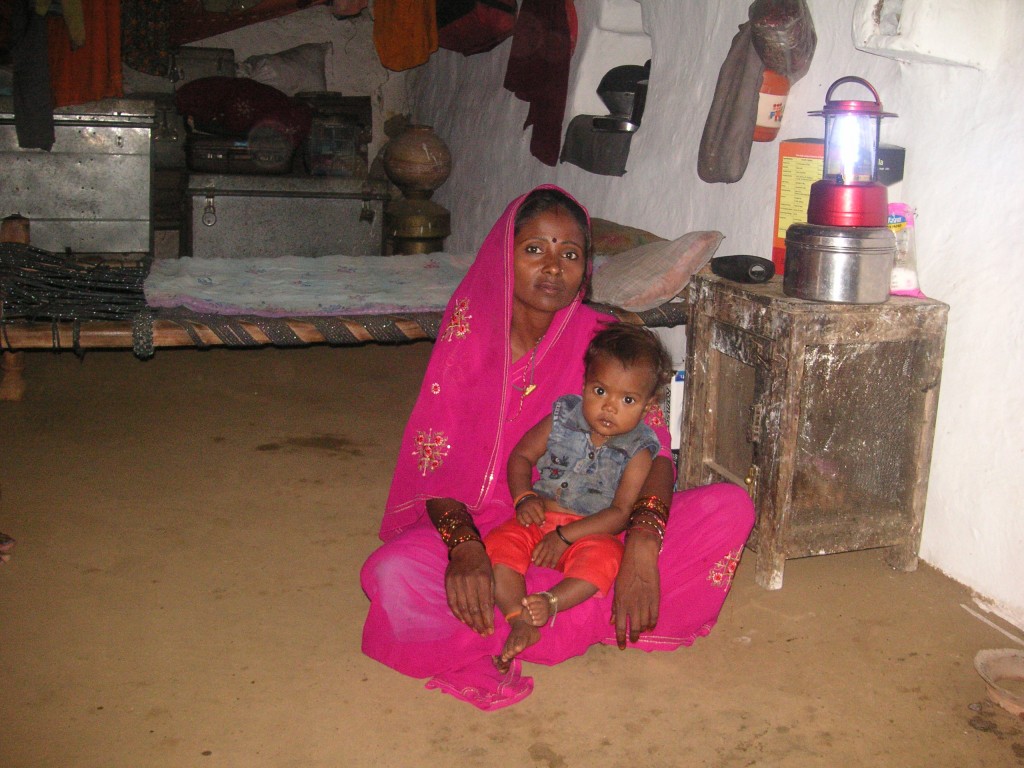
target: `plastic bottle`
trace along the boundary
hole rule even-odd
[[[757,117],[753,137],[753,141],[769,142],[775,139],[780,129],[784,110],[790,87],[788,77],[766,68],[763,72],[759,95]]]
[[[895,295],[913,296],[923,298],[924,294],[920,290],[916,264],[915,226],[913,209],[904,203],[889,203],[888,208],[888,227],[894,233],[896,241],[896,251],[890,283],[890,294]]]

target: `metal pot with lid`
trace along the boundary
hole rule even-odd
[[[786,252],[783,291],[787,296],[815,301],[862,304],[883,303],[889,298],[891,274],[896,250],[895,235],[886,227],[861,227],[827,226],[796,222],[788,228],[786,235]]]

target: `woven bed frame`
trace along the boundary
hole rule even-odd
[[[115,307],[116,319],[106,319],[104,312],[70,302],[67,306],[49,296],[50,313],[32,320],[0,316],[0,400],[20,400],[25,390],[25,350],[72,350],[76,353],[92,349],[132,349],[142,359],[150,356],[159,348],[203,348],[222,347],[246,349],[301,347],[321,344],[341,347],[368,344],[397,344],[436,339],[442,317],[442,311],[370,315],[303,316],[272,318],[250,315],[201,314],[187,309],[152,309],[141,304],[141,280],[135,280],[123,307]],[[598,303],[591,306],[616,316],[619,320],[652,327],[672,327],[686,323],[687,303],[674,301],[644,312],[632,312]],[[595,236],[607,243],[609,252],[618,252],[633,244],[662,239],[643,231],[595,219]],[[49,259],[53,255],[33,249],[35,258]]]
[[[152,348],[199,348],[222,347],[253,349],[272,347],[298,347],[322,344],[342,347],[366,344],[396,344],[437,338],[442,312],[419,313],[404,315],[372,315],[320,317],[268,318],[252,316],[203,315],[183,310],[155,310],[146,322],[151,324]],[[0,348],[3,352],[0,368],[0,400],[20,400],[25,391],[23,351],[31,350],[139,349],[139,322],[99,320],[71,322],[34,322],[16,321],[5,323],[0,330]],[[685,323],[687,304],[674,302],[645,312],[635,313],[604,305],[592,305],[616,316],[622,321],[654,327],[671,327]]]

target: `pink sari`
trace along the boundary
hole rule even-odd
[[[527,397],[522,393],[531,360],[511,361],[509,349],[513,280],[512,252],[514,217],[525,196],[512,202],[487,236],[471,269],[449,302],[418,399],[408,423],[380,531],[384,545],[368,558],[362,569],[362,586],[371,602],[363,633],[363,652],[382,663],[484,709],[496,709],[517,702],[532,692],[533,680],[522,675],[521,660],[550,665],[581,654],[594,643],[616,643],[610,620],[612,596],[593,598],[560,616],[556,628],[542,628],[542,639],[519,656],[507,673],[499,673],[491,660],[503,647],[509,628],[496,608],[494,634],[483,638],[452,616],[443,587],[448,552],[426,514],[426,499],[451,496],[466,503],[482,535],[514,514],[504,471],[509,452],[526,430],[546,415],[557,397],[582,386],[583,352],[597,328],[613,319],[584,305],[579,297],[555,316],[532,361],[534,389]],[[715,485],[675,494],[659,566],[662,589],[658,627],[635,644],[644,650],[672,650],[708,633],[717,618],[754,517],[747,493],[734,485]],[[562,577],[557,571],[537,568],[526,574],[529,592],[547,589]],[[654,425],[668,456],[668,430],[655,417]]]

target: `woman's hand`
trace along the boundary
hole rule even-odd
[[[615,585],[611,620],[615,627],[618,649],[626,649],[627,640],[636,644],[641,633],[652,630],[656,625],[658,618],[660,595],[660,580],[658,564],[661,543],[657,537],[639,532],[631,535],[627,533],[623,558]],[[670,459],[659,455],[654,460],[640,493],[641,498],[653,495],[670,505],[674,478],[674,472]]]
[[[630,643],[636,643],[641,633],[653,629],[657,624],[660,598],[660,578],[658,568],[659,542],[656,537],[645,535],[628,535],[622,561],[615,585],[612,612],[612,622],[615,626],[617,645],[620,650],[627,648],[627,635]]]
[[[541,567],[554,568],[557,564],[562,555],[568,547],[558,536],[555,532],[552,531],[545,535],[536,546],[532,554],[532,560],[533,564]]]
[[[545,509],[543,500],[538,497],[534,498],[529,498],[522,501],[516,509],[516,517],[519,523],[524,526],[535,525],[542,525],[545,520]]]
[[[450,561],[445,574],[445,588],[449,607],[457,618],[482,636],[493,634],[494,583],[492,566],[482,543],[478,541],[468,541],[456,546],[450,553]]]

